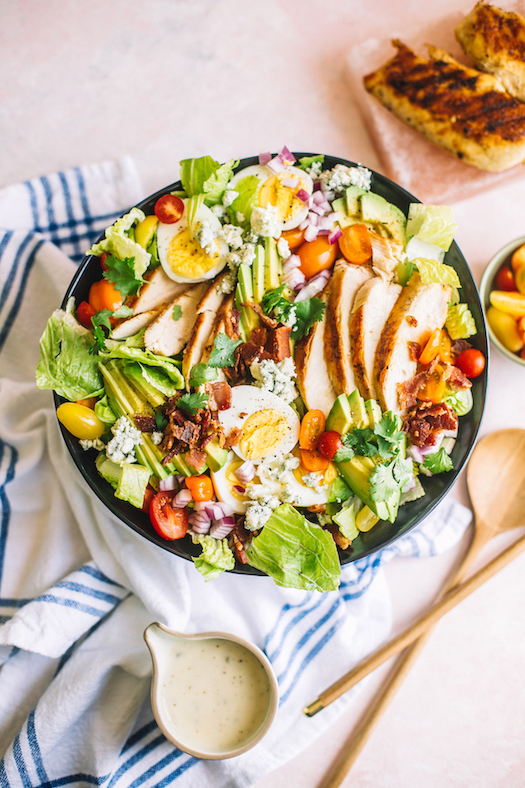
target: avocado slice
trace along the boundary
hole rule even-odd
[[[228,455],[228,450],[220,447],[217,437],[215,438],[207,444],[205,448],[205,451],[207,455],[207,463],[210,470],[215,473],[221,469],[226,463]]]
[[[326,431],[335,431],[342,435],[347,433],[353,426],[352,415],[347,395],[341,393],[335,401],[327,417],[326,426]]]
[[[346,203],[346,211],[349,216],[357,216],[361,217],[361,209],[360,198],[364,195],[369,193],[361,187],[355,186],[351,186],[347,188],[345,197]]]
[[[249,307],[241,305],[253,301],[253,291],[252,272],[250,267],[244,264],[240,264],[238,272],[238,281],[236,291],[236,307],[240,312],[240,325],[244,340],[247,341],[253,329],[257,327],[259,323],[259,319],[256,313]]]
[[[255,258],[252,269],[253,273],[253,299],[255,303],[260,303],[265,293],[265,250],[261,245],[257,245],[255,251]]]
[[[406,241],[406,218],[402,211],[379,195],[371,192],[367,192],[361,196],[360,201],[362,218],[367,221],[380,223],[386,226],[389,233],[393,239],[405,245]]]
[[[265,240],[265,291],[276,289],[280,284],[280,261],[277,249],[276,239],[268,237]]]
[[[370,399],[365,402],[365,406],[368,418],[368,426],[373,430],[374,426],[380,422],[382,417],[382,412],[379,403],[375,400]]]
[[[375,462],[370,458],[366,457],[362,457],[356,455],[351,460],[336,463],[339,472],[354,492],[363,502],[379,519],[394,522],[399,504],[400,492],[394,493],[388,501],[373,501],[370,496],[370,477],[375,467]]]
[[[348,402],[350,409],[352,423],[351,427],[362,429],[368,427],[369,423],[368,415],[366,409],[364,400],[356,388],[348,397]]]

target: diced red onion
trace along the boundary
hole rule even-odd
[[[285,178],[281,179],[281,185],[288,188],[294,189],[298,187],[300,183],[299,179],[297,178],[292,177],[288,178]]]
[[[159,479],[159,491],[172,491],[178,488],[178,483],[176,475],[171,475],[164,479]]]
[[[405,485],[402,489],[403,494],[404,493],[408,492],[416,487],[416,481],[415,476],[412,476]]]
[[[200,513],[195,513],[189,516],[189,524],[192,530],[196,533],[206,534],[210,531],[211,521],[204,512]]]
[[[418,447],[414,445],[410,445],[408,451],[409,454],[415,462],[419,463],[423,463],[426,456],[433,453],[437,451],[437,445]]]
[[[307,218],[308,223],[313,226],[317,226],[319,222],[319,215],[313,212],[309,212]]]
[[[321,190],[321,186],[322,184],[320,180],[318,179],[313,181],[313,191],[316,192],[320,190]]]
[[[234,508],[231,504],[224,502],[206,502],[205,509],[208,516],[212,519],[221,519],[225,516],[229,516],[233,514]]]
[[[234,491],[241,495],[244,495],[245,491],[245,488],[239,485],[234,485],[233,488]]]
[[[340,227],[336,227],[328,236],[328,240],[330,244],[334,244],[341,236],[342,238],[342,231]]]
[[[194,502],[193,507],[195,512],[202,513],[200,512],[205,512],[206,508],[206,506],[210,504],[207,502]]]
[[[260,153],[258,159],[259,157],[259,164],[263,166],[267,165],[271,160],[272,156],[270,152],[266,152],[264,153]]]
[[[252,461],[247,460],[240,466],[235,470],[235,475],[241,483],[246,484],[252,480],[255,476],[256,472],[255,467]]]
[[[301,266],[301,261],[299,256],[295,254],[291,254],[283,263],[283,270],[285,274],[292,270],[297,268]]]
[[[283,146],[279,152],[278,155],[282,162],[288,164],[293,164],[297,161],[293,155],[286,146]]]
[[[280,158],[278,156],[273,158],[268,162],[266,166],[267,166],[276,174],[284,170],[285,166]]]
[[[301,188],[296,192],[295,197],[301,201],[308,204],[310,197],[309,193],[306,190]]]
[[[288,285],[291,289],[296,291],[300,289],[303,285],[305,281],[305,276],[302,271],[299,270],[299,268],[294,268],[287,272],[282,275],[281,281]]]
[[[172,502],[172,506],[176,508],[184,508],[192,499],[192,495],[190,489],[182,489],[173,497]]]
[[[312,196],[313,201],[315,204],[319,204],[325,201],[324,194],[320,191],[316,191]]]
[[[331,218],[330,214],[319,217],[318,225],[320,229],[327,230],[332,230],[334,223],[334,218]]]
[[[325,208],[322,207],[318,204],[314,204],[309,208],[311,216],[315,215],[322,216],[325,212]]]
[[[330,234],[330,230],[326,229],[321,229],[318,231],[318,235],[321,236],[327,236]]]
[[[218,539],[222,539],[226,537],[230,534],[233,529],[235,525],[235,518],[233,517],[224,518],[220,519],[213,522],[209,532],[211,536]]]
[[[336,195],[335,196],[335,192],[331,190],[326,186],[324,182],[321,182],[321,190],[326,200],[330,202],[334,200]]]
[[[304,219],[299,225],[298,229],[302,231],[303,230],[304,230],[308,227],[310,223],[308,219]]]
[[[326,270],[323,270],[310,279],[306,285],[301,290],[294,300],[294,302],[299,302],[313,297],[323,290],[327,283],[330,277],[330,271]]]
[[[314,241],[318,234],[318,228],[315,226],[310,224],[306,229],[305,231],[304,240],[307,241]]]

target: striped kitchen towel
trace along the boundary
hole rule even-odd
[[[343,568],[340,590],[322,595],[279,588],[268,578],[225,574],[207,585],[191,564],[146,541],[111,515],[87,487],[69,456],[57,426],[51,393],[37,390],[34,381],[39,339],[51,311],[58,307],[84,251],[113,219],[143,197],[132,160],[78,168],[0,190],[0,342],[0,772],[0,786],[47,788],[94,785],[120,788],[166,786],[212,788],[248,786],[310,745],[351,702],[358,687],[311,720],[301,710],[328,683],[322,666],[330,664],[330,676],[345,672],[387,637],[390,625],[389,597],[381,566],[394,556],[431,556],[456,545],[471,518],[470,511],[450,500],[443,502],[421,526],[381,552]],[[275,667],[280,689],[280,709],[268,736],[251,751],[228,761],[198,761],[167,742],[154,721],[149,700],[151,662],[142,634],[147,625],[156,619],[180,631],[226,630],[248,638],[263,648]]]

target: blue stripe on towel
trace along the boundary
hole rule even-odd
[[[73,581],[64,580],[57,583],[53,586],[53,589],[62,588],[80,593],[82,593],[113,605],[117,604],[121,601],[121,597],[110,594]]]
[[[85,573],[103,582],[116,586],[120,588],[125,588],[122,585],[112,580],[97,568],[89,564],[85,564],[76,571]]]
[[[3,463],[4,457],[8,455],[5,451],[6,448],[10,450],[10,457],[4,479],[0,487],[0,502],[1,508],[0,531],[0,589],[2,583],[6,549],[11,512],[11,506],[5,488],[8,483],[13,480],[15,473],[15,469],[18,459],[18,454],[17,450],[0,439],[0,467]]]
[[[33,709],[29,715],[27,722],[27,737],[38,777],[42,781],[47,781],[48,777],[44,766],[36,734],[35,723],[35,710]]]
[[[45,241],[41,239],[37,241],[35,237],[35,243],[26,261],[23,272],[17,295],[2,328],[0,332],[0,352],[7,338],[20,309],[29,275],[35,261],[36,254]]]
[[[33,601],[38,602],[47,602],[74,608],[80,611],[98,618],[107,614],[108,610],[102,610],[89,606],[83,604],[70,599],[55,596],[48,593],[39,596]]]
[[[17,769],[22,780],[22,785],[25,787],[32,788],[32,783],[29,777],[25,762],[24,760],[20,743],[20,734],[17,735],[13,743],[13,755]]]

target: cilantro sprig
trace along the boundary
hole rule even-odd
[[[435,474],[449,471],[453,469],[453,464],[451,459],[443,447],[438,450],[438,451],[426,456],[423,463],[423,467],[430,471],[433,474]]]
[[[177,407],[190,415],[194,415],[199,410],[206,407],[209,395],[205,393],[192,393],[183,395],[177,400]]]
[[[219,332],[215,338],[213,348],[208,361],[208,365],[212,367],[218,367],[220,368],[233,366],[235,362],[234,356],[234,352],[237,347],[242,344],[242,340],[231,340],[224,332]]]
[[[109,254],[105,260],[106,269],[103,273],[103,277],[108,281],[112,283],[121,294],[124,300],[129,295],[136,295],[141,286],[145,280],[141,277],[136,276],[134,264],[135,262],[135,257],[121,259]]]
[[[203,362],[199,362],[191,368],[189,386],[195,388],[207,382],[212,382],[217,380],[218,375],[216,367],[212,367]]]
[[[291,327],[291,338],[296,341],[309,333],[314,323],[322,320],[327,305],[319,298],[312,298],[292,303],[283,294],[286,286],[282,285],[265,294],[261,302],[262,310],[269,316],[273,317],[282,323]]]

